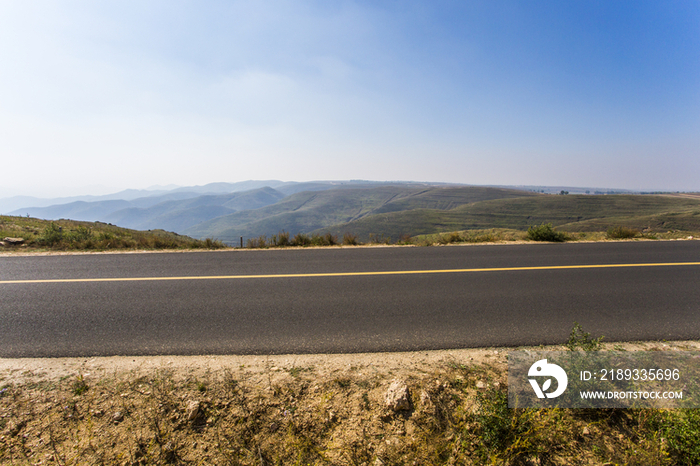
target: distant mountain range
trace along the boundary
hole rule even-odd
[[[267,180],[232,183],[214,183],[201,186],[139,191],[129,190],[110,195],[60,199],[12,198],[0,200],[0,209],[27,202],[8,214],[46,219],[66,219],[103,222],[138,230],[162,229],[202,239],[211,238],[234,244],[241,240],[286,231],[292,235],[330,232],[341,237],[346,231],[365,241],[372,235],[395,240],[402,235],[415,235],[457,230],[501,227],[505,228],[526,229],[529,225],[549,222],[569,230],[601,229],[613,222],[641,228],[665,228],[675,222],[683,228],[700,230],[700,198],[689,197],[617,195],[613,196],[554,196],[541,193],[587,192],[591,194],[611,191],[580,188],[560,188],[529,187],[525,189],[410,182],[320,181],[302,183]]]
[[[275,180],[256,180],[233,183],[213,183],[201,186],[181,187],[168,190],[127,190],[108,195],[47,199],[28,197],[14,197],[0,200],[0,212],[7,212],[11,215],[28,216],[44,219],[66,219],[102,222],[139,230],[160,229],[186,234],[190,231],[201,231],[202,237],[211,237],[219,232],[198,225],[241,212],[258,212],[247,217],[260,220],[267,215],[267,211],[257,210],[287,200],[275,209],[281,212],[289,205],[294,205],[294,195],[304,192],[308,195],[322,191],[355,187],[371,196],[370,189],[394,184],[410,192],[425,184],[409,182],[392,183],[361,181],[336,181],[286,182]],[[312,223],[314,228],[326,225],[327,221]],[[274,229],[290,228],[286,225],[275,223]],[[334,217],[345,222],[346,218],[339,214]],[[226,230],[237,226],[227,224]],[[256,225],[243,227],[248,231]]]
[[[141,190],[129,189],[112,194],[97,196],[90,195],[56,198],[40,198],[28,196],[17,196],[0,199],[0,213],[15,215],[18,211],[43,207],[63,205],[78,202],[95,202],[115,200],[122,200],[127,201],[138,200],[137,206],[143,207],[167,200],[187,199],[204,194],[223,194],[255,189],[264,187],[281,188],[283,192],[290,194],[299,190],[310,190],[320,186],[326,186],[323,182],[302,183],[296,182],[286,182],[274,180],[262,181],[253,180],[233,183],[212,183],[200,186],[180,187],[169,189],[157,189]],[[32,215],[33,210],[24,213]]]

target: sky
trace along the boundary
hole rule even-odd
[[[351,0],[185,1],[181,0],[51,1],[0,0],[0,197],[98,194],[170,184],[185,186],[259,179],[292,181],[360,179],[446,182],[482,185],[536,185],[682,191],[700,191],[700,1],[645,1]]]

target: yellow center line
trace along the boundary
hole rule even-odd
[[[551,266],[481,268],[455,269],[421,270],[391,271],[357,272],[304,273],[292,274],[233,275],[207,276],[142,277],[53,279],[19,280],[0,280],[0,284],[27,284],[50,283],[121,282],[150,281],[193,280],[208,280],[268,278],[301,278],[334,277],[369,276],[393,275],[438,274],[455,273],[544,270],[589,269],[620,268],[685,266],[700,265],[700,262],[681,262],[677,263],[650,263],[628,264],[603,264],[581,265]]]

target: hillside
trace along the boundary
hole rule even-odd
[[[219,248],[225,247],[222,243],[208,239],[202,241],[162,230],[144,231],[131,230],[99,222],[86,222],[70,220],[49,221],[33,218],[0,215],[0,252],[11,252],[57,250],[88,250],[97,251],[135,249],[141,250]]]
[[[495,228],[505,228],[525,230],[530,226],[549,222],[563,231],[604,231],[613,226],[624,226],[640,230],[657,231],[677,230],[700,231],[700,199],[689,197],[677,197],[658,195],[620,195],[602,196],[580,195],[541,195],[486,200],[456,207],[448,210],[428,209],[424,208],[369,215],[364,218],[315,231],[321,233],[329,232],[338,235],[348,232],[356,235],[363,241],[371,234],[395,239],[403,234],[418,235],[449,231]]]
[[[388,212],[412,210],[424,208],[439,209],[453,209],[460,206],[480,201],[503,198],[526,197],[537,197],[537,194],[522,191],[494,188],[460,186],[456,187],[434,186],[411,184],[364,186],[348,185],[322,191],[296,193],[279,202],[257,210],[243,211],[217,218],[186,229],[183,233],[196,238],[214,237],[225,242],[234,243],[242,236],[248,238],[264,235],[271,235],[283,230],[292,234],[305,233],[322,229],[330,229],[335,225],[357,222],[366,217]]]

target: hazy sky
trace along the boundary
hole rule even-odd
[[[475,184],[559,185],[657,190],[700,190],[700,5],[699,1],[438,1],[281,1],[48,1],[0,0],[0,196],[86,194],[170,184],[189,185],[252,179],[312,180],[349,179],[439,181]]]

